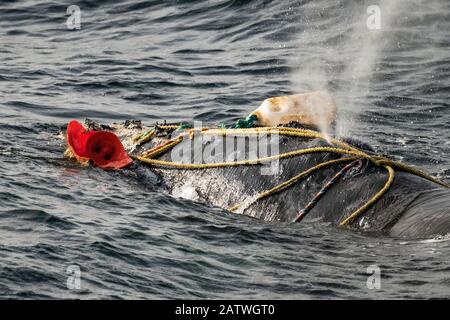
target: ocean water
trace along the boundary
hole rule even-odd
[[[268,223],[149,190],[119,173],[81,167],[63,158],[64,144],[56,134],[69,120],[91,118],[105,123],[138,118],[148,124],[158,121],[205,121],[209,123],[230,123],[245,116],[265,98],[282,94],[325,88],[331,92],[339,108],[338,128],[341,134],[358,138],[372,145],[376,150],[422,168],[443,179],[450,178],[450,4],[447,0],[377,1],[269,1],[265,0],[155,1],[40,1],[26,0],[0,2],[0,298],[150,299],[183,298],[257,299],[450,298],[449,239],[406,240],[369,236],[337,229],[320,221],[302,224]],[[67,29],[67,7],[77,4],[82,12],[80,29]],[[367,7],[374,4],[380,7],[380,29],[369,28]],[[369,289],[371,272],[374,268],[381,272],[380,288]],[[79,274],[80,286],[71,281]]]

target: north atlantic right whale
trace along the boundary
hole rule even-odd
[[[310,220],[320,220],[338,226],[386,186],[390,173],[385,166],[373,160],[375,156],[370,146],[353,139],[346,139],[341,143],[372,156],[368,158],[325,151],[336,146],[332,134],[325,139],[296,120],[278,128],[287,131],[291,128],[304,132],[311,132],[311,137],[301,137],[286,135],[277,135],[276,145],[278,154],[285,154],[295,150],[320,150],[315,152],[277,159],[275,167],[273,161],[252,163],[235,166],[214,167],[214,165],[230,161],[230,153],[226,149],[227,145],[237,146],[237,139],[244,139],[244,147],[239,150],[241,159],[250,159],[263,148],[272,144],[270,140],[279,131],[273,126],[272,133],[264,137],[258,136],[257,144],[253,139],[249,129],[236,130],[234,134],[220,135],[220,128],[217,134],[207,136],[208,129],[187,129],[182,127],[162,125],[145,127],[138,121],[129,121],[119,124],[102,125],[88,120],[86,127],[88,131],[100,130],[114,133],[120,139],[126,151],[134,160],[124,173],[174,196],[184,198],[219,207],[267,221],[295,221],[301,212],[308,210],[301,223],[306,223]],[[447,184],[402,170],[396,170],[390,185],[382,196],[362,213],[346,224],[349,229],[375,234],[382,234],[402,238],[426,238],[450,234],[450,190]],[[257,196],[291,179],[300,173],[324,163],[332,163],[311,172],[282,189],[262,198]],[[139,156],[146,152],[154,152],[152,159],[157,162],[147,163]],[[162,153],[154,153],[180,137],[184,137]],[[135,138],[144,136],[152,131],[152,137],[141,144]],[[327,189],[323,187],[334,177],[339,177]],[[310,206],[311,202],[320,192],[321,198]],[[199,164],[199,168],[191,168],[188,164]],[[167,163],[175,163],[181,166],[171,167]],[[208,162],[212,167],[201,167]],[[185,169],[180,164],[187,164]]]

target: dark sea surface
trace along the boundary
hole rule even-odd
[[[149,125],[159,121],[185,121],[200,120],[210,123],[230,123],[245,116],[269,96],[327,88],[337,101],[340,134],[358,138],[370,144],[379,151],[426,170],[442,179],[450,179],[450,2],[446,0],[379,1],[224,1],[110,1],[106,0],[50,1],[0,1],[0,298],[72,298],[91,299],[194,298],[255,299],[450,298],[450,236],[441,239],[407,240],[369,236],[338,229],[320,221],[302,224],[268,223],[145,189],[136,181],[117,173],[82,167],[63,158],[64,144],[56,135],[69,120],[91,118],[105,123],[139,118]],[[81,30],[68,30],[66,8],[74,3],[81,8]],[[381,30],[367,28],[367,6],[379,3],[381,10]],[[367,267],[377,265],[381,271],[381,289],[367,289]],[[81,269],[81,289],[69,289],[67,269],[75,265]]]

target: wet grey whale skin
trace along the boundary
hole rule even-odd
[[[252,203],[255,195],[267,190],[307,169],[325,161],[346,157],[341,155],[328,153],[315,153],[280,160],[278,173],[274,175],[262,175],[261,165],[249,165],[234,167],[193,170],[159,168],[136,162],[128,169],[142,183],[148,186],[160,188],[171,195],[227,209],[238,204],[245,204],[239,213],[268,221],[292,221],[314,196],[345,164],[341,164],[323,168],[300,180],[290,187],[261,200]],[[349,225],[350,229],[402,238],[428,238],[440,235],[444,236],[450,233],[450,190],[412,174],[396,171],[395,180],[389,191],[367,211]],[[324,221],[336,225],[361,206],[382,188],[387,178],[387,170],[375,166],[365,159],[361,166],[350,169],[318,202],[301,223],[307,223],[311,219]],[[296,149],[323,146],[328,146],[327,141],[316,139],[303,139],[280,136],[279,153]],[[147,130],[139,125],[131,126],[125,122],[125,126],[110,127],[124,142],[129,141],[131,136]],[[170,151],[157,158],[174,162],[171,155],[178,152],[193,140],[186,139]],[[130,153],[138,153],[164,141],[166,137],[157,138]],[[350,138],[347,142],[370,153],[370,147]],[[214,156],[213,162],[223,162],[223,154],[218,154]],[[204,142],[200,144],[204,150],[209,142]],[[193,138],[198,139],[200,134]]]

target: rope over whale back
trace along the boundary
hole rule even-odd
[[[315,153],[332,153],[349,156],[343,158],[322,162],[271,188],[257,195],[255,201],[268,197],[287,188],[316,171],[329,166],[348,162],[349,164],[334,176],[316,195],[305,208],[300,211],[293,222],[300,222],[319,200],[324,193],[344,175],[346,171],[361,160],[366,159],[374,165],[385,169],[387,173],[387,178],[382,188],[360,207],[339,223],[340,227],[345,227],[359,217],[383,196],[390,189],[395,177],[395,170],[410,173],[450,189],[450,185],[437,179],[418,169],[387,158],[383,156],[371,155],[338,139],[328,137],[318,132],[310,130],[285,127],[261,127],[247,128],[253,124],[255,119],[249,118],[238,123],[232,128],[215,128],[189,129],[184,126],[175,125],[157,126],[165,130],[176,130],[183,131],[180,135],[142,153],[138,156],[132,156],[133,159],[152,166],[185,170],[198,170],[203,169],[233,167],[258,164]],[[332,147],[317,147],[294,150],[276,155],[249,160],[215,163],[187,164],[155,159],[186,139],[192,139],[195,134],[206,135],[231,136],[242,135],[277,134],[283,136],[311,139],[322,139],[330,143]],[[149,141],[155,133],[155,129],[151,129],[136,139],[139,144]],[[228,210],[236,211],[241,205],[237,204]]]

